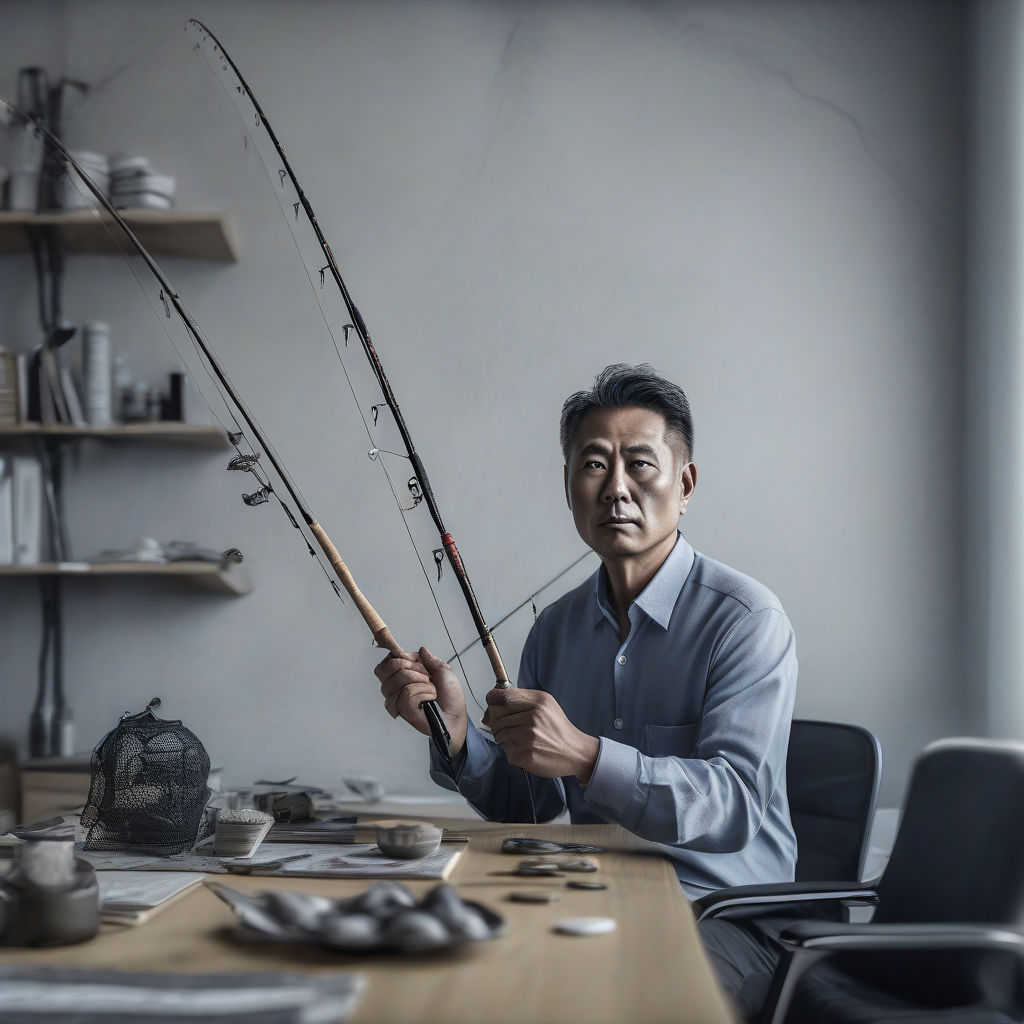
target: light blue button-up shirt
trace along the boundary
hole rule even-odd
[[[600,750],[590,782],[584,787],[573,777],[549,780],[529,776],[509,764],[499,746],[470,723],[466,746],[454,765],[458,789],[487,820],[547,821],[568,809],[573,823],[618,823],[673,860],[680,880],[691,899],[725,886],[792,880],[797,850],[786,799],[785,764],[797,677],[794,631],[775,595],[756,581],[698,553],[680,535],[669,557],[629,608],[630,632],[622,642],[604,568],[540,613],[522,652],[518,686],[550,692],[576,727],[600,739]],[[457,788],[431,743],[431,775],[442,787]]]

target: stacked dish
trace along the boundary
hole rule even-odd
[[[254,854],[274,823],[273,815],[252,809],[223,810],[217,818],[214,843],[215,850],[217,857],[231,857],[248,858]]]
[[[415,821],[381,821],[376,824],[376,841],[379,848],[386,856],[398,859],[417,859],[427,856],[437,850],[442,838],[442,829],[430,823]]]
[[[111,161],[111,198],[115,205],[122,208],[135,208],[165,210],[172,209],[177,182],[174,177],[153,172],[146,157],[138,156],[120,156]]]

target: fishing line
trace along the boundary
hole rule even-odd
[[[571,572],[575,567],[595,553],[589,548],[568,566],[513,608],[502,617],[491,627],[493,632],[499,628],[529,603],[533,601],[561,578]],[[466,653],[482,641],[479,637],[456,653],[452,657],[457,657]],[[536,606],[534,604],[534,620],[537,616]]]
[[[327,262],[318,271],[322,284],[326,273],[330,270],[351,320],[344,328],[346,341],[351,330],[355,331],[411,460],[418,494],[414,491],[414,498],[423,497],[441,539],[443,552],[448,558],[494,673],[497,686],[511,687],[495,641],[484,619],[453,537],[444,527],[425,468],[417,452],[388,380],[360,313],[353,302],[309,201],[301,187],[273,130],[244,77],[217,39],[201,22],[190,18],[186,29],[199,35],[201,42],[198,46],[212,70],[234,74],[234,92],[227,91],[246,126],[251,119],[257,128],[264,128],[259,138],[269,137],[283,166],[277,172],[281,188],[289,178],[295,191],[296,202],[291,204],[295,220],[299,219],[300,210],[304,211]],[[299,251],[312,286],[312,271]],[[254,138],[253,143],[262,162],[261,143]],[[243,112],[237,97],[242,97],[248,104]],[[334,337],[336,351],[341,352]],[[324,318],[330,332],[330,321]],[[358,403],[362,417],[362,404]]]
[[[358,392],[342,352],[336,331],[321,298],[323,270],[315,272],[321,277],[321,285],[317,287],[310,264],[291,218],[284,216],[293,247],[297,254],[324,324],[329,336],[373,453],[381,452],[411,461],[410,455],[391,451],[378,445],[364,409],[364,404]],[[384,459],[377,458],[401,514],[402,520],[433,603],[441,622],[444,633],[453,651],[457,648],[437,593],[431,582],[431,574],[407,519],[407,513],[413,510],[403,506],[399,490]],[[253,138],[247,122],[243,120],[243,137],[251,141],[258,165],[276,197],[278,188],[284,188],[284,180],[280,174],[272,172],[257,140]],[[467,649],[453,656],[474,701],[480,709],[484,709],[461,656]],[[236,108],[236,104],[228,86],[218,75],[213,76]],[[347,337],[353,325],[348,323],[342,329]],[[375,409],[382,405],[392,411],[384,401],[369,407]],[[285,210],[279,198],[278,205],[284,214]],[[475,643],[482,643],[482,639],[478,637]],[[202,49],[198,42],[195,48]],[[382,399],[387,397],[381,392]]]

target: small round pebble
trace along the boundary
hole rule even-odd
[[[478,911],[464,903],[452,886],[445,884],[441,884],[429,892],[420,905],[419,909],[434,916],[443,923],[454,937],[479,940],[489,937],[490,928]]]
[[[604,934],[614,931],[617,926],[615,919],[600,917],[580,917],[558,920],[553,926],[555,931],[564,934],[576,936],[588,936]]]
[[[516,869],[516,874],[524,875],[549,876],[558,874],[562,869],[559,863],[552,861],[547,861],[537,858],[529,858],[519,862]]]
[[[405,909],[397,912],[383,927],[383,939],[401,949],[410,949],[442,944],[450,941],[450,932],[443,922],[431,914],[419,910]]]
[[[416,902],[415,898],[407,888],[396,882],[389,880],[377,882],[377,883],[346,905],[346,909],[360,913],[368,913],[380,918],[389,918],[397,909],[414,906]]]
[[[307,931],[314,932],[318,930],[320,919],[335,909],[334,901],[321,896],[285,890],[269,890],[262,895],[266,907],[278,920],[287,925],[293,925]]]
[[[479,941],[489,938],[491,934],[491,929],[483,915],[473,907],[464,906],[462,912],[457,919],[445,922],[455,936],[475,941]]]
[[[342,949],[360,949],[371,948],[379,944],[381,940],[380,926],[376,918],[368,914],[350,913],[332,916],[323,920],[320,925],[320,938],[325,944]]]
[[[569,859],[559,862],[559,866],[560,870],[568,872],[580,872],[589,873],[598,871],[596,863],[583,857]]]
[[[503,841],[501,849],[503,853],[555,853],[562,852],[562,845],[555,842],[537,839],[518,837],[510,837]]]
[[[601,882],[584,880],[571,880],[566,883],[567,888],[586,890],[604,890],[608,888],[606,884]]]
[[[508,900],[513,902],[537,904],[545,904],[555,902],[558,898],[557,894],[551,892],[541,891],[521,891],[509,893]]]

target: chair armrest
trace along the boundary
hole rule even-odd
[[[780,940],[786,947],[826,952],[890,950],[1004,949],[1024,957],[1024,934],[1007,927],[983,924],[938,923],[890,924],[851,924],[835,922],[804,921],[791,926],[781,933]]]
[[[872,884],[847,881],[802,883],[783,883],[737,886],[718,890],[693,902],[692,908],[697,921],[712,918],[747,917],[781,909],[786,906],[846,900],[874,902],[877,894]]]
[[[944,923],[888,924],[804,921],[787,928],[779,937],[782,948],[779,964],[761,1019],[772,1024],[781,1024],[785,1020],[794,995],[801,980],[816,964],[839,953],[878,951],[888,957],[899,956],[901,952],[919,954],[930,951],[1007,951],[1024,963],[1024,934],[999,925]]]

